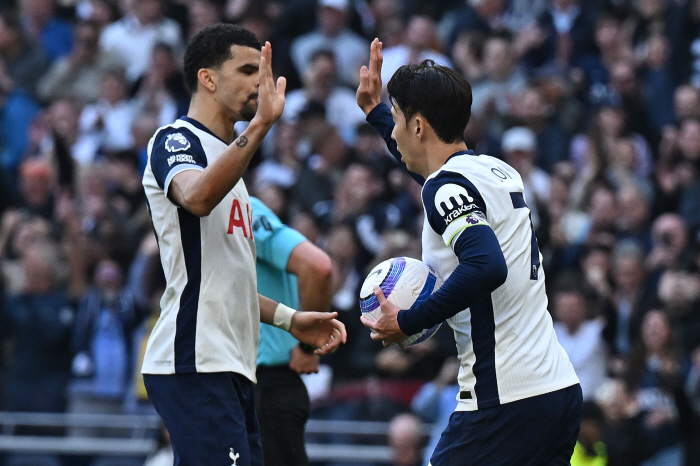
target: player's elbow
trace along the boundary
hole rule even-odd
[[[187,202],[183,207],[190,212],[195,215],[199,217],[205,217],[209,215],[213,209],[213,206],[209,206],[206,202],[200,202],[194,201],[192,202]]]
[[[500,257],[497,257],[490,261],[489,275],[489,281],[490,287],[494,290],[504,284],[507,278],[508,274],[508,269],[507,264],[503,255],[501,253]]]
[[[319,254],[316,258],[313,265],[313,272],[318,283],[329,286],[332,281],[332,275],[333,271],[332,264],[330,257],[324,253],[325,254]]]

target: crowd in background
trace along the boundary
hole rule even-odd
[[[212,22],[230,21],[245,26],[273,44],[273,69],[289,81],[285,113],[261,146],[246,175],[247,187],[281,218],[331,255],[334,269],[334,308],[348,327],[348,344],[323,361],[322,374],[308,380],[314,406],[312,417],[332,419],[393,420],[389,432],[397,466],[421,465],[420,421],[439,424],[456,406],[455,344],[447,325],[430,341],[405,350],[374,343],[359,322],[358,289],[367,272],[381,260],[402,255],[420,257],[421,206],[419,185],[399,168],[354,101],[360,66],[368,62],[369,41],[376,36],[384,43],[384,84],[400,65],[428,59],[456,68],[473,86],[472,118],[464,136],[470,149],[503,159],[521,173],[541,252],[555,331],[580,376],[586,407],[580,441],[592,455],[607,455],[609,465],[700,465],[700,104],[700,0],[0,0],[0,359],[0,411],[151,413],[138,373],[140,357],[157,314],[164,281],[141,182],[149,140],[156,129],[187,113],[189,96],[183,84],[181,56],[188,39]]]

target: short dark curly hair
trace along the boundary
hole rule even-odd
[[[425,60],[419,64],[403,65],[397,70],[388,83],[387,88],[390,99],[405,115],[407,123],[415,114],[421,114],[431,126],[441,141],[448,143],[464,141],[463,135],[471,115],[472,93],[471,87],[467,80],[451,68],[436,64],[431,60]]]
[[[185,84],[191,93],[196,93],[197,87],[199,70],[203,68],[217,69],[227,60],[231,58],[231,46],[236,45],[254,48],[260,50],[262,46],[254,33],[245,28],[235,25],[219,23],[206,27],[192,38],[188,44],[184,56],[184,64]]]

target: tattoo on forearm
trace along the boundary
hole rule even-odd
[[[242,135],[236,140],[235,144],[239,147],[242,148],[246,146],[248,143],[248,138]]]

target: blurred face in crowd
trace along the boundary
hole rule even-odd
[[[16,30],[9,27],[4,20],[0,16],[0,54],[4,54],[11,53],[18,44],[19,43],[20,33]]]
[[[423,16],[414,16],[410,20],[406,30],[405,44],[413,48],[419,50],[431,49],[434,41],[434,22],[429,17]]]
[[[671,335],[671,330],[669,324],[668,318],[664,312],[657,310],[651,310],[644,317],[641,330],[643,343],[649,352],[654,353],[663,353],[669,343]]]
[[[631,255],[624,255],[614,259],[613,268],[613,279],[620,291],[627,293],[634,292],[642,282],[644,277],[644,265],[641,258]]]
[[[619,107],[606,105],[599,110],[596,117],[596,121],[598,126],[603,133],[612,136],[619,136],[624,127],[625,121],[624,111]]]
[[[74,43],[72,53],[76,55],[80,60],[82,62],[91,62],[97,57],[99,49],[99,32],[97,28],[90,24],[83,23],[76,26],[74,36]]]
[[[343,224],[333,227],[329,233],[327,241],[327,252],[334,262],[338,262],[342,264],[352,263],[356,255],[357,249],[354,235],[350,226]]]
[[[673,213],[666,213],[659,216],[652,225],[652,239],[655,247],[660,247],[670,252],[674,258],[678,258],[687,245],[688,236],[687,229],[685,222],[680,215]]]
[[[32,160],[24,162],[20,168],[20,190],[23,198],[27,205],[34,208],[39,208],[45,205],[49,200],[53,191],[53,171],[51,167],[47,162],[38,160]]]
[[[634,66],[629,63],[624,62],[620,62],[613,65],[611,71],[611,82],[614,89],[621,95],[632,95],[636,90],[637,86]]]
[[[338,167],[345,161],[347,153],[347,147],[343,139],[335,128],[330,128],[318,145],[318,153],[322,156],[328,167]]]
[[[551,108],[537,88],[527,88],[521,95],[517,106],[518,114],[527,124],[532,120],[539,120],[547,118],[551,112]]]
[[[670,44],[668,38],[662,34],[656,34],[651,36],[647,42],[648,50],[647,63],[651,68],[656,69],[662,68],[666,64],[670,51]]]
[[[338,191],[339,194],[345,197],[345,201],[356,210],[361,211],[367,208],[372,199],[378,193],[378,187],[369,168],[362,165],[356,164],[350,166],[346,171]]]
[[[696,161],[700,159],[700,121],[693,119],[686,119],[681,125],[678,137],[678,145],[685,159],[692,162]]]
[[[642,229],[647,223],[649,215],[649,204],[644,194],[634,187],[623,187],[617,194],[618,216],[618,226],[625,231],[636,231]]]
[[[57,264],[53,263],[56,259],[54,248],[47,243],[33,244],[25,253],[22,263],[24,271],[24,291],[27,293],[41,294],[50,292],[55,288],[57,280],[56,271]]]
[[[304,84],[311,94],[311,98],[327,98],[335,86],[337,78],[337,72],[335,60],[331,56],[325,55],[319,55],[311,62],[304,75]]]
[[[46,220],[36,217],[19,223],[14,233],[12,240],[12,250],[19,255],[23,255],[29,250],[31,246],[48,240],[51,232],[51,226]]]
[[[124,77],[116,73],[108,73],[103,77],[101,89],[101,97],[111,105],[114,105],[122,101],[126,98],[126,83]]]
[[[192,37],[207,26],[221,21],[221,16],[220,11],[215,2],[208,0],[194,0],[188,4],[188,15],[190,27],[190,36]]]
[[[609,18],[604,18],[597,22],[594,38],[597,45],[602,51],[608,51],[617,47],[620,42],[620,26],[618,22]]]
[[[95,272],[95,283],[96,285],[108,299],[114,299],[122,285],[123,281],[123,275],[117,263],[111,260],[103,260],[98,263]]]
[[[53,16],[55,4],[54,5],[54,0],[24,0],[22,3],[25,11],[27,15],[40,24],[44,24]]]
[[[555,312],[557,320],[564,324],[571,333],[575,332],[585,320],[586,312],[586,301],[584,297],[580,292],[574,291],[562,291],[556,294],[555,303]]]
[[[276,215],[281,218],[284,218],[286,213],[286,205],[284,191],[275,185],[268,185],[259,190],[257,194],[258,198]]]
[[[318,11],[318,19],[319,27],[325,36],[330,37],[335,37],[345,28],[346,20],[346,11],[331,7],[322,6]]]
[[[636,146],[634,142],[631,138],[622,138],[614,141],[612,145],[612,150],[608,151],[607,154],[609,165],[614,168],[623,170],[626,172],[634,172],[637,167],[637,157]]]
[[[77,139],[80,110],[78,106],[73,102],[69,100],[58,100],[49,107],[49,115],[51,127],[61,136],[69,142],[73,142]]]
[[[590,203],[588,211],[594,226],[601,228],[607,228],[614,225],[617,215],[616,203],[614,195],[610,190],[603,188],[596,188],[591,195]]]
[[[393,464],[397,466],[413,466],[420,456],[421,428],[420,421],[412,414],[405,413],[397,416],[390,422],[388,434],[390,446],[392,450],[393,460]]]
[[[491,38],[486,42],[484,50],[484,65],[487,73],[492,80],[501,81],[507,79],[512,72],[513,60],[510,41],[502,38]]]
[[[691,85],[682,85],[677,87],[674,93],[674,105],[675,115],[678,120],[682,120],[688,117],[697,116],[700,112],[700,91]]]
[[[149,24],[160,20],[163,14],[164,4],[163,0],[138,0],[133,2],[133,10],[136,16],[139,20],[141,24]]]

